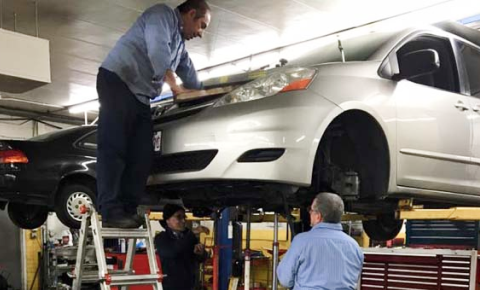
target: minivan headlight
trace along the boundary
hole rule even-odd
[[[267,97],[273,96],[279,93],[298,90],[306,90],[314,77],[317,70],[309,68],[292,68],[263,77],[241,86],[224,96],[215,103],[213,107],[218,107],[233,104],[261,99]]]

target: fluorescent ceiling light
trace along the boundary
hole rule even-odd
[[[80,113],[82,113],[90,111],[96,111],[98,112],[100,106],[97,100],[93,100],[93,101],[77,105],[73,105],[73,106],[69,108],[69,112],[73,114]]]
[[[98,95],[95,87],[90,87],[73,83],[69,83],[69,102],[63,106],[69,107],[69,112],[74,114],[77,113],[82,113],[86,111],[98,111],[99,105],[98,100],[97,102]]]

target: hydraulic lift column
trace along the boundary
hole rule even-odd
[[[244,290],[250,290],[250,262],[251,264],[250,255],[250,243],[251,235],[251,206],[247,206],[247,220],[246,241],[245,257],[244,278]]]
[[[272,290],[277,290],[278,286],[277,275],[276,276],[278,262],[279,252],[278,232],[279,228],[279,214],[275,212],[274,219],[274,238],[273,243],[272,272]]]

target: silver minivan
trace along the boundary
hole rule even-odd
[[[442,204],[480,204],[480,49],[477,32],[468,31],[469,40],[437,28],[429,27],[401,31],[379,32],[343,40],[340,49],[337,40],[325,44],[306,56],[274,69],[215,79],[204,83],[208,87],[235,85],[233,91],[187,102],[178,103],[156,115],[154,130],[157,138],[154,170],[148,181],[150,189],[165,197],[181,197],[187,207],[218,207],[243,204],[273,209],[285,206],[306,206],[319,191],[332,191],[343,197],[348,211],[377,216],[374,220],[364,221],[364,229],[372,239],[381,240],[393,238],[400,230],[403,221],[396,220],[394,214],[399,198],[413,197],[425,203]]]

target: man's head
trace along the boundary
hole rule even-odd
[[[180,206],[172,204],[167,204],[164,206],[163,213],[163,219],[168,227],[173,230],[176,231],[184,231],[185,229],[185,219],[186,217],[185,213],[185,209]]]
[[[312,227],[316,225],[321,222],[332,223],[339,223],[343,214],[344,210],[344,204],[341,198],[337,195],[332,193],[322,192],[317,195],[313,201],[310,208],[310,221]]]
[[[183,23],[182,32],[183,37],[188,40],[192,39],[196,37],[202,37],[204,31],[210,23],[211,17],[210,8],[205,0],[188,0],[180,4],[177,8],[182,16]]]

